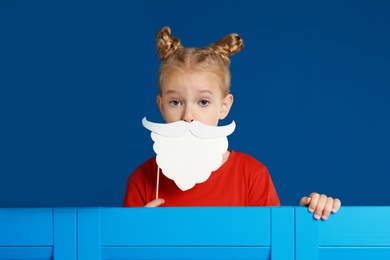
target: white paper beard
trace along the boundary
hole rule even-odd
[[[156,161],[166,177],[173,180],[180,189],[185,191],[195,186],[195,184],[204,182],[209,178],[212,172],[216,170],[222,165],[223,155],[227,150],[228,146],[228,141],[227,136],[231,134],[235,128],[234,120],[230,125],[220,127],[216,126],[208,126],[196,121],[189,123],[182,121],[166,124],[159,124],[148,122],[145,117],[142,121],[144,127],[152,131],[151,136],[154,142],[153,148],[157,155]]]

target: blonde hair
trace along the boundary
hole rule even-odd
[[[242,38],[237,34],[234,33],[226,36],[220,40],[208,46],[200,48],[185,48],[180,44],[180,39],[172,37],[170,27],[163,27],[157,34],[157,48],[161,62],[159,74],[160,95],[161,93],[161,83],[165,75],[171,70],[192,71],[196,70],[214,73],[223,81],[222,92],[226,96],[230,91],[230,82],[231,76],[229,68],[230,62],[229,56],[234,54],[242,50],[244,46]]]

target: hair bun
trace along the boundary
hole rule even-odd
[[[168,57],[177,49],[182,47],[180,43],[180,39],[176,38],[174,38],[171,34],[171,30],[170,28],[166,26],[161,29],[157,34],[156,39],[157,37],[157,49],[159,53],[159,59],[162,61],[166,59]]]
[[[242,37],[235,33],[232,34],[228,35],[223,38],[220,40],[210,45],[211,48],[217,53],[221,55],[224,60],[227,64],[230,64],[230,61],[229,56],[239,52],[240,51],[244,48]]]

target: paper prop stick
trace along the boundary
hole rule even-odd
[[[159,183],[160,171],[160,167],[157,167],[157,173],[156,188],[156,199],[160,198],[158,197],[159,191]]]
[[[156,160],[158,167],[162,169],[163,174],[170,179],[174,181],[179,188],[184,191],[191,189],[195,184],[204,182],[208,179],[212,172],[216,170],[222,165],[223,155],[227,150],[228,146],[228,141],[227,136],[233,133],[235,128],[234,120],[230,125],[222,126],[211,126],[205,125],[198,121],[189,122],[181,121],[165,124],[161,124],[150,122],[143,118],[142,123],[144,127],[151,131],[151,137],[154,142],[153,148],[157,155]],[[158,175],[157,184],[156,197],[158,197],[159,177]]]

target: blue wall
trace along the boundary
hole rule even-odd
[[[230,139],[230,148],[250,154],[265,164],[269,168],[283,205],[297,205],[301,196],[317,191],[340,197],[345,205],[390,205],[390,197],[387,193],[390,175],[390,33],[390,1],[238,1],[205,1],[4,1],[0,2],[0,207],[121,206],[127,177],[135,167],[154,154],[149,134],[141,125],[141,118],[146,116],[153,121],[163,121],[156,106],[158,58],[155,46],[155,34],[162,26],[169,25],[185,46],[204,46],[232,32],[241,33],[247,48],[232,58],[232,91],[235,96],[235,102],[230,115],[222,124],[236,120],[237,129]]]

